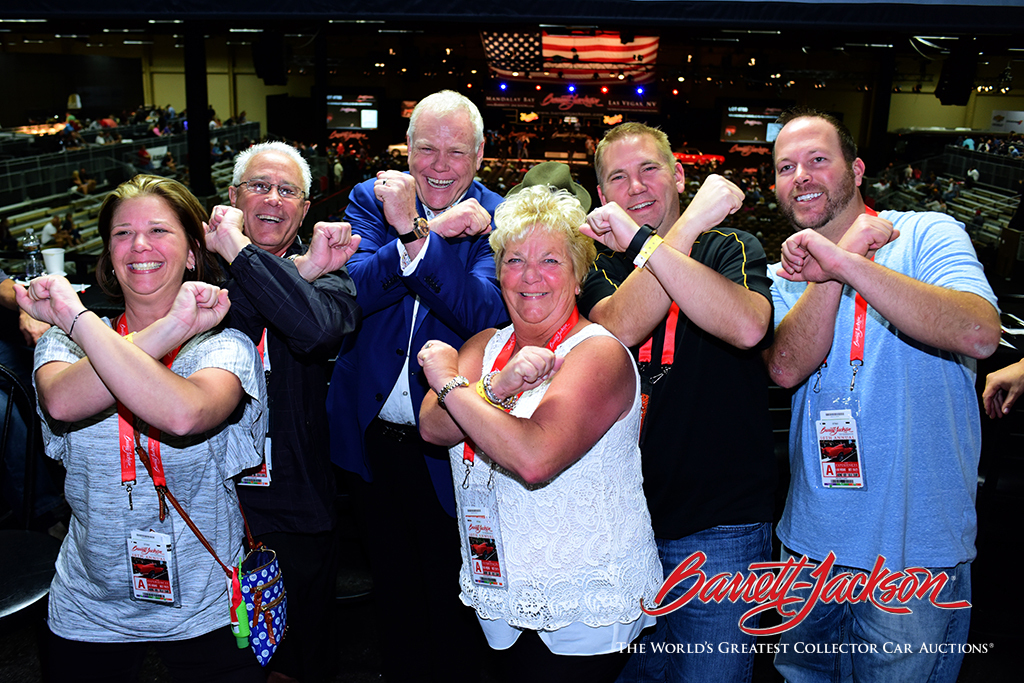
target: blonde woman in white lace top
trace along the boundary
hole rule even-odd
[[[491,244],[495,251],[498,277],[513,325],[500,330],[488,329],[471,338],[459,352],[440,341],[427,342],[417,355],[434,392],[421,406],[420,431],[429,442],[450,446],[462,544],[461,599],[475,610],[491,648],[503,651],[497,674],[506,681],[614,680],[625,661],[623,649],[655,620],[641,611],[641,599],[651,605],[662,578],[643,490],[638,439],[640,423],[639,379],[633,361],[621,343],[600,326],[578,316],[574,300],[595,253],[592,241],[578,232],[585,215],[577,199],[563,190],[539,186],[525,188],[497,208]]]

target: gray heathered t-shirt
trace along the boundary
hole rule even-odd
[[[150,477],[136,455],[136,484],[133,489],[133,510],[121,481],[118,420],[115,406],[94,416],[71,424],[49,420],[40,407],[47,456],[61,461],[66,469],[65,496],[74,513],[58,558],[49,598],[49,628],[65,639],[93,642],[118,642],[130,640],[177,640],[196,637],[228,624],[229,602],[224,572],[172,508],[164,522],[159,521],[157,496]],[[221,368],[238,376],[246,396],[228,422],[205,434],[186,437],[161,436],[161,455],[168,486],[225,563],[237,562],[242,551],[244,530],[232,476],[261,462],[267,424],[266,393],[263,369],[254,345],[235,329],[200,334],[183,346],[171,368],[176,374],[186,377],[203,368]],[[131,529],[158,531],[173,536],[181,607],[132,600],[127,543]],[[85,353],[55,326],[40,339],[35,352],[35,369],[50,361],[77,362]]]

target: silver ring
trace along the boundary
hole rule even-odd
[[[431,344],[432,346],[432,341],[427,341],[424,347],[425,348],[430,348]]]

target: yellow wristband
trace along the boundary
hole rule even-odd
[[[476,383],[476,390],[479,395],[489,404],[495,407],[499,408],[503,407],[498,404],[495,404],[487,395],[484,385],[483,378]]]
[[[632,263],[638,268],[642,268],[657,248],[663,243],[663,239],[656,234],[650,236],[644,244],[639,253]]]
[[[135,332],[133,331],[134,332],[129,332],[124,338],[128,343],[133,344],[134,344],[134,340],[133,339]]]

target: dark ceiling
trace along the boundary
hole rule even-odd
[[[55,18],[117,22],[130,19],[191,19],[238,21],[241,16],[250,21],[288,22],[295,19],[402,20],[418,22],[497,22],[502,24],[533,23],[656,24],[663,27],[744,27],[753,29],[804,28],[876,29],[901,31],[956,30],[975,32],[1000,31],[1024,26],[1022,0],[987,0],[980,2],[944,0],[921,2],[915,0],[880,3],[858,2],[776,2],[771,0],[711,2],[680,2],[664,0],[522,0],[497,2],[493,0],[450,0],[440,3],[435,0],[404,0],[390,3],[359,0],[304,0],[300,2],[249,0],[243,3],[214,0],[135,0],[129,4],[83,2],[79,0],[38,0],[0,11],[0,16],[15,18]]]

